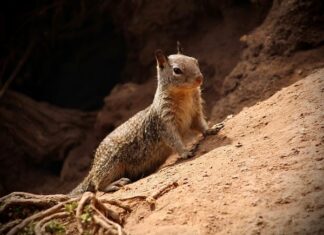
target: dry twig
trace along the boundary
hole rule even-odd
[[[128,212],[131,212],[132,211],[130,207],[130,206],[123,204],[120,200],[116,200],[112,199],[112,200],[105,199],[101,199],[101,202],[104,203],[108,203],[108,204],[116,206],[123,209]]]
[[[35,41],[32,41],[28,46],[24,54],[18,63],[16,67],[8,79],[4,84],[1,90],[0,91],[0,100],[8,88],[11,83],[15,78],[20,71],[23,66],[27,60],[30,55],[35,44]]]

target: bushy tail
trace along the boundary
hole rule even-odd
[[[80,184],[69,193],[70,196],[75,196],[83,193],[87,191],[94,191],[94,187],[92,183],[92,181],[90,175],[88,175]]]

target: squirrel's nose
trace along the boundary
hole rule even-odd
[[[201,75],[196,76],[195,81],[200,84],[203,82],[203,75],[199,74]]]

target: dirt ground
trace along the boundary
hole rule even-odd
[[[151,210],[146,204],[139,203],[126,220],[125,229],[132,234],[318,234],[324,233],[324,226],[322,222],[324,218],[324,142],[323,127],[324,109],[323,105],[324,93],[324,68],[292,85],[279,91],[270,98],[251,107],[243,109],[240,113],[232,117],[228,117],[225,122],[225,128],[216,136],[204,140],[200,146],[197,157],[174,165],[167,166],[154,174],[127,186],[118,192],[103,197],[125,198],[136,195],[146,195],[176,181],[178,186],[162,196],[157,200],[155,209]]]

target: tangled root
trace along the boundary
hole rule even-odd
[[[78,197],[72,197],[60,194],[54,195],[38,195],[29,193],[17,192],[8,195],[4,197],[0,198],[0,234],[5,234],[12,235],[21,233],[28,234],[34,234],[38,235],[65,231],[64,225],[73,224],[79,234],[100,234],[127,235],[123,228],[124,220],[125,216],[132,211],[131,207],[124,202],[138,200],[149,204],[151,208],[155,208],[155,203],[158,198],[179,185],[174,182],[163,187],[149,196],[140,195],[127,198],[122,198],[118,200],[97,197],[93,192],[86,192],[82,195]]]
[[[81,197],[76,197],[72,198],[65,195],[37,195],[28,193],[16,192],[4,197],[0,199],[0,219],[7,222],[0,226],[0,234],[14,235],[28,228],[31,229],[33,234],[40,235],[46,233],[46,229],[50,223],[59,219],[63,219],[68,223],[72,223],[76,222],[78,232],[82,235],[86,231],[92,234],[97,233],[122,235],[126,234],[122,227],[123,221],[120,216],[124,213],[132,211],[128,206],[116,200],[99,200],[94,193],[88,192],[84,193]],[[111,205],[117,207],[119,212],[109,207]]]

